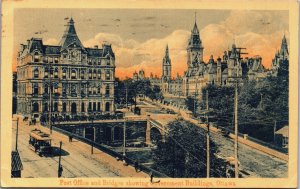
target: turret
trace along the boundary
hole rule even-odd
[[[166,46],[165,55],[163,59],[162,66],[162,79],[170,80],[171,78],[171,60],[169,56],[169,50],[168,45]]]

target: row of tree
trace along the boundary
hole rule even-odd
[[[289,116],[288,115],[289,110],[288,105],[288,88],[289,84],[288,71],[288,61],[286,61],[281,64],[276,77],[270,76],[262,80],[255,81],[255,80],[250,81],[244,80],[243,85],[239,86],[238,91],[238,114],[239,132],[267,142],[274,142],[274,131],[288,125]],[[190,110],[194,109],[193,105],[197,105],[196,109],[206,109],[206,91],[208,91],[209,106],[212,110],[210,121],[215,123],[219,126],[225,127],[233,130],[234,110],[234,87],[209,85],[203,89],[202,92],[203,100],[200,102],[194,102],[194,99],[187,99],[186,104]]]
[[[137,99],[139,96],[143,97],[147,96],[148,97],[152,100],[162,100],[163,96],[160,87],[156,85],[152,86],[149,79],[138,80],[134,80],[130,78],[126,78],[128,79],[122,80],[116,79],[115,96],[115,102],[118,104],[126,104],[126,101],[128,104],[132,104],[136,106]]]

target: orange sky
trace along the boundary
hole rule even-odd
[[[193,11],[187,10],[179,12],[175,10],[155,12],[155,11],[131,11],[129,12],[116,10],[113,14],[107,14],[105,11],[97,12],[90,11],[73,14],[79,16],[73,16],[77,33],[84,46],[89,47],[97,45],[101,48],[103,41],[111,43],[116,56],[116,76],[122,79],[127,76],[132,77],[133,72],[141,69],[145,69],[146,77],[152,73],[161,76],[162,62],[166,46],[168,43],[172,64],[172,76],[175,77],[178,72],[181,76],[187,68],[187,55],[186,48],[190,33],[194,23],[193,18]],[[235,10],[231,11],[208,11],[204,12],[199,10],[198,13],[197,24],[200,31],[200,36],[204,49],[204,61],[208,61],[211,54],[215,59],[230,47],[234,41],[238,47],[245,47],[249,57],[257,55],[261,55],[263,65],[269,68],[275,53],[280,47],[282,37],[285,34],[289,42],[288,23],[288,13],[280,11],[239,11]],[[57,12],[48,14],[44,13],[30,15],[30,19],[24,22],[24,16],[32,13],[27,11],[20,12],[19,17],[16,17],[17,32],[15,32],[16,42],[13,57],[13,70],[16,70],[16,57],[19,43],[25,43],[30,37],[39,37],[43,38],[43,43],[50,45],[57,45],[63,33],[65,20],[63,18],[66,13],[62,10],[54,10]],[[36,36],[30,33],[34,33],[34,29],[32,31],[22,30],[26,24],[33,28],[43,30],[54,31]],[[47,17],[53,17],[53,14],[63,17],[59,21],[53,22]],[[42,21],[48,19],[52,27],[47,30],[47,25]],[[91,14],[91,20],[92,24],[88,24],[87,18],[86,14]],[[181,18],[182,22],[179,22],[174,15],[174,11]],[[36,22],[41,22],[41,28],[34,28],[39,26]],[[100,26],[93,26],[100,23]],[[140,19],[138,15],[142,15]]]

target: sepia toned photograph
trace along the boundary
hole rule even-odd
[[[231,2],[218,3],[215,9],[212,3],[193,1],[179,1],[177,6],[166,0],[159,8],[156,1],[142,1],[136,5],[131,1],[119,3],[100,1],[94,5],[92,0],[74,5],[69,1],[64,5],[49,2],[48,6],[29,1],[7,3],[3,8],[2,55],[1,82],[1,162],[1,182],[4,186],[51,187],[137,187],[160,188],[164,187],[215,188],[296,186],[297,181],[298,85],[298,22],[297,2],[288,1],[275,1],[273,10],[271,1],[260,6],[251,2],[248,7],[239,6],[230,8]]]

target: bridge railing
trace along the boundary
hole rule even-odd
[[[125,157],[120,153],[117,152],[102,145],[91,140],[78,135],[76,135],[68,131],[61,129],[57,127],[53,126],[53,130],[54,130],[60,133],[68,136],[72,135],[74,139],[76,139],[92,146],[112,156],[116,158],[122,159],[126,159],[125,160],[128,165],[134,166],[134,165],[136,161],[132,159],[125,156]],[[163,178],[167,178],[168,176],[164,174],[149,167],[139,164],[139,170],[140,170],[148,174],[150,174],[152,171],[153,176]]]

